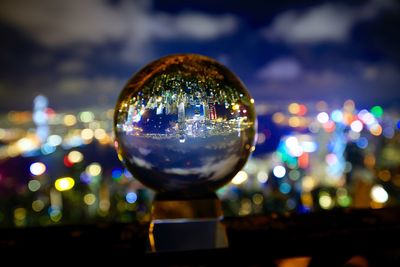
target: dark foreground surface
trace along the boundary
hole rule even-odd
[[[65,261],[77,259],[81,256],[94,262],[123,260],[131,262],[130,266],[142,266],[144,261],[148,265],[171,266],[297,266],[400,266],[400,208],[388,208],[377,210],[335,210],[312,214],[288,216],[257,216],[225,219],[230,246],[226,249],[217,250],[158,253],[146,253],[147,230],[148,224],[104,224],[59,226],[36,228],[22,228],[0,229],[0,250],[4,256],[8,252],[30,252],[37,255],[36,259],[40,261],[48,255],[59,255],[60,259]],[[308,257],[308,260],[302,260],[295,262],[283,262],[279,260],[296,257]]]

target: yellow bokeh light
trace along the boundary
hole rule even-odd
[[[244,171],[239,171],[236,175],[232,180],[232,183],[236,185],[242,184],[244,182],[248,179],[248,174]]]
[[[72,126],[76,124],[77,120],[75,116],[71,114],[66,114],[68,115],[65,115],[63,120],[64,124],[64,125],[68,126]]]
[[[9,145],[6,150],[6,152],[7,156],[12,158],[17,156],[19,155],[19,151],[16,145]]]
[[[94,131],[94,136],[97,140],[101,140],[105,138],[106,138],[107,135],[104,129],[99,128]]]
[[[317,184],[315,178],[311,176],[305,176],[302,181],[302,185],[303,189],[305,192],[309,192],[314,189]]]
[[[325,209],[329,209],[332,208],[334,203],[333,202],[332,197],[328,194],[321,194],[321,196],[319,198],[319,203],[321,207],[321,208]]]
[[[389,197],[389,196],[386,190],[380,185],[374,185],[371,190],[370,195],[372,199],[374,202],[382,204],[388,201]]]
[[[289,126],[295,128],[300,126],[301,122],[299,118],[300,117],[294,116],[292,117],[290,117],[288,121]]]
[[[0,140],[5,138],[7,135],[5,130],[1,128],[0,129]]]
[[[298,114],[300,110],[300,105],[297,103],[291,103],[288,107],[288,111],[292,114]]]
[[[95,116],[94,116],[93,112],[89,111],[84,111],[80,113],[79,118],[82,122],[87,123],[91,122],[93,121]]]
[[[240,216],[244,216],[249,215],[252,211],[252,204],[250,200],[246,198],[244,198],[241,202],[240,211],[239,209],[239,214]]]
[[[258,193],[256,194],[254,194],[252,198],[252,199],[254,203],[255,204],[257,205],[261,205],[264,200],[264,198],[262,194]]]
[[[371,134],[375,136],[378,136],[382,134],[382,127],[378,124],[374,124],[376,125],[373,125],[370,129]]]
[[[68,160],[72,163],[78,163],[82,161],[83,159],[83,154],[81,152],[77,151],[73,150],[75,151],[71,151],[68,155]]]
[[[18,208],[14,210],[14,218],[17,220],[24,220],[26,217],[26,209],[24,208]]]
[[[268,179],[268,173],[265,171],[259,171],[257,174],[257,180],[261,183],[266,183]]]
[[[33,141],[31,138],[26,137],[19,139],[16,144],[17,144],[17,149],[18,147],[19,151],[30,151],[36,148],[37,146],[37,144],[34,139]]]
[[[41,212],[39,211],[43,210],[44,206],[45,206],[43,201],[41,200],[36,200],[32,202],[32,209],[36,212]]]
[[[88,194],[86,194],[83,199],[84,199],[85,204],[89,205],[93,205],[94,204],[96,200],[96,196],[94,194],[90,193]]]
[[[90,128],[94,130],[102,127],[99,125],[101,125],[99,121],[93,121],[89,123],[89,127],[87,128]]]
[[[74,179],[70,177],[64,177],[57,179],[55,182],[55,188],[59,191],[66,191],[72,189],[74,187],[75,183]]]
[[[272,117],[273,121],[277,124],[281,124],[285,121],[285,117],[283,113],[279,112],[275,112],[277,113],[274,113]]]
[[[97,163],[93,163],[89,165],[86,169],[86,171],[87,171],[89,175],[93,176],[97,176],[101,174],[102,170],[101,166],[99,166],[101,165]]]
[[[353,113],[348,112],[344,112],[343,117],[343,121],[346,125],[350,125],[351,123],[352,121],[353,123],[354,117]]]
[[[87,129],[83,129],[81,133],[82,140],[83,138],[85,141],[89,141],[90,140],[94,137],[94,133],[92,129],[86,128]]]
[[[105,137],[99,140],[99,143],[102,145],[112,144],[113,142],[112,143],[112,138],[110,138],[107,134]]]

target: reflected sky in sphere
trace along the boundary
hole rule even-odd
[[[114,114],[114,126],[117,150],[120,158],[137,179],[147,186],[159,192],[173,192],[185,195],[202,194],[213,191],[229,182],[243,166],[252,150],[256,131],[256,118],[253,100],[240,80],[228,69],[210,58],[198,55],[174,55],[162,58],[149,64],[132,77],[121,92]]]

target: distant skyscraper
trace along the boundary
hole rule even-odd
[[[178,106],[178,122],[181,123],[185,122],[185,105],[182,101]]]
[[[163,113],[163,111],[164,107],[162,103],[160,103],[157,108],[156,114],[158,115],[162,115]]]
[[[217,114],[216,109],[214,104],[209,104],[209,119],[212,120],[216,120],[217,118]]]
[[[178,104],[178,121],[179,133],[180,137],[179,138],[181,143],[184,143],[186,138],[185,135],[186,126],[185,119],[186,121],[185,115],[186,117],[185,110],[185,104],[186,103],[182,102]]]
[[[210,118],[209,115],[210,117],[209,111],[209,107],[207,102],[203,102],[203,110],[204,118],[208,119]]]
[[[135,109],[134,105],[130,105],[128,111],[126,121],[126,125],[132,125],[134,119],[135,113]]]

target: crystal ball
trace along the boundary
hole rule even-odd
[[[133,76],[123,88],[116,105],[114,117],[115,145],[120,159],[137,180],[146,186],[158,192],[192,195],[210,193],[229,182],[245,164],[254,147],[256,128],[256,116],[254,106],[254,101],[239,78],[227,68],[213,59],[200,55],[184,54],[163,57],[147,65]]]

